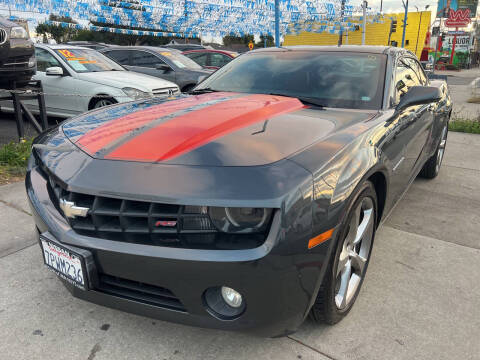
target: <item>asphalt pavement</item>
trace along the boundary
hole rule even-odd
[[[0,359],[7,359],[161,359],[322,359],[446,359],[480,359],[480,354],[480,265],[480,135],[450,133],[443,166],[437,179],[430,181],[417,179],[377,234],[367,276],[357,302],[347,318],[335,326],[318,325],[308,319],[296,334],[278,339],[266,339],[243,334],[196,328],[154,320],[102,307],[73,298],[54,275],[43,264],[22,182],[0,187]]]

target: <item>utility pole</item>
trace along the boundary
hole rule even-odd
[[[362,36],[362,45],[365,45],[366,24],[366,12],[368,4],[369,3],[365,0],[364,0],[362,4],[363,12],[363,19]]]
[[[417,39],[416,43],[415,54],[417,53],[418,44],[419,36],[419,31],[420,33],[422,19],[423,11],[421,11],[420,14],[420,19],[417,34]],[[425,7],[425,11],[427,10],[430,5],[426,5]],[[415,6],[417,10],[418,13],[418,8],[419,7]]]
[[[402,0],[403,5],[405,9],[405,13],[403,23],[403,27],[402,44],[402,48],[404,47],[405,43],[405,38],[406,30],[408,15],[408,1],[410,0],[406,0],[406,5],[404,0]]]
[[[341,22],[340,28],[340,32],[338,42],[338,46],[340,46],[342,45],[343,27],[342,22],[343,24],[343,19],[345,7],[345,4],[346,0],[342,0],[341,5],[340,24]]]
[[[281,0],[275,0],[275,45],[276,47],[280,47],[280,30],[279,28],[280,26],[279,21],[280,23],[280,18],[279,1]]]

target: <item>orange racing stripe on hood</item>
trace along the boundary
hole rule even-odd
[[[235,94],[231,93],[219,92],[215,93],[201,95],[170,101],[155,105],[143,110],[137,111],[110,121],[81,136],[76,143],[79,146],[85,151],[91,154],[95,153],[126,134],[150,122],[162,117],[187,108],[205,103],[209,101],[225,97]]]
[[[165,161],[179,156],[208,143],[220,137],[233,132],[237,130],[282,114],[299,110],[305,107],[298,99],[286,97],[266,95],[251,95],[244,97],[230,100],[220,103],[176,117],[134,138],[130,141],[120,146],[104,157],[108,159],[118,159],[138,161]]]

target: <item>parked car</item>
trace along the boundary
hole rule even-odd
[[[191,59],[201,66],[205,68],[216,70],[222,67],[238,56],[238,53],[229,51],[219,50],[201,49],[203,50],[194,50],[184,51],[183,54]]]
[[[153,77],[128,71],[107,57],[92,49],[66,45],[52,45],[36,44],[35,48],[38,70],[33,79],[41,80],[45,94],[46,111],[49,116],[68,117],[85,112],[89,110],[117,103],[141,99],[156,96],[164,96],[179,93],[179,89],[177,85],[171,82]],[[38,105],[36,101],[26,103],[33,112],[38,112]],[[13,111],[10,103],[3,103],[2,109]]]
[[[88,41],[68,41],[70,42],[66,42],[66,44],[76,46],[78,46],[90,48],[95,50],[99,50],[110,46],[110,45],[103,43],[94,42]]]
[[[7,20],[0,17],[0,88],[10,88],[24,86],[31,78],[35,74],[36,68],[33,43],[30,38],[26,30],[22,27],[13,22]]]
[[[429,81],[414,54],[402,48],[359,46],[265,48],[240,56],[210,76],[188,95],[182,94],[175,98],[119,104],[74,118],[35,139],[26,177],[26,188],[38,232],[45,264],[56,272],[74,297],[141,315],[205,327],[246,331],[278,337],[296,331],[309,312],[315,320],[334,324],[346,316],[354,304],[365,277],[377,229],[417,176],[436,178],[444,156],[452,104],[444,81]]]
[[[182,92],[187,92],[202,80],[211,74],[212,70],[203,69],[201,66],[185,56],[178,50],[153,47],[143,46],[119,46],[102,49],[101,52],[114,60],[129,70],[161,78],[176,83],[180,88]]]

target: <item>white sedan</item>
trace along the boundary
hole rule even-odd
[[[36,44],[35,49],[37,64],[37,72],[33,79],[42,81],[45,98],[47,115],[62,117],[68,117],[85,112],[89,110],[108,105],[156,96],[166,96],[180,93],[178,86],[172,82],[154,77],[129,71],[95,50],[76,46]],[[38,106],[35,101],[28,101],[28,107],[34,112],[38,112]],[[11,104],[2,103],[2,109],[13,110]]]

